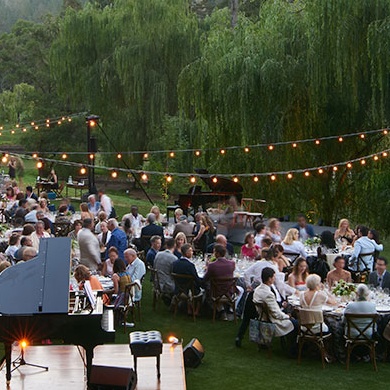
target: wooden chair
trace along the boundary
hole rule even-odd
[[[176,288],[176,292],[173,297],[172,303],[174,310],[174,317],[176,317],[178,305],[182,301],[186,302],[191,308],[194,322],[195,322],[196,318],[195,312],[196,306],[201,300],[203,295],[203,291],[201,289],[200,293],[196,293],[195,288],[195,280],[192,275],[184,274],[180,274],[172,273],[172,276],[175,282]]]
[[[300,308],[298,314],[299,329],[298,338],[298,364],[302,363],[301,362],[301,358],[303,345],[307,342],[309,342],[316,345],[321,353],[322,367],[325,368],[325,360],[326,354],[325,341],[331,338],[332,336],[330,333],[326,334],[323,333],[323,312],[314,310]],[[319,325],[319,332],[313,330],[315,326],[317,331]]]
[[[186,237],[187,243],[192,245],[193,243],[193,241],[195,237],[194,235],[186,235]]]
[[[216,313],[218,306],[223,305],[227,305],[232,308],[234,316],[235,323],[237,323],[236,309],[237,293],[237,288],[236,284],[237,282],[237,278],[222,277],[220,278],[213,278],[210,280],[211,290],[211,297],[213,309],[213,322],[215,322]]]
[[[61,198],[61,195],[65,187],[65,182],[61,182],[61,184],[59,184],[58,188],[54,189],[51,190],[56,194],[57,199],[58,198]]]
[[[124,334],[126,331],[126,323],[129,312],[131,312],[133,322],[135,322],[135,311],[138,310],[138,321],[141,321],[141,306],[140,301],[135,300],[135,290],[140,289],[138,284],[136,282],[132,282],[125,286],[124,297],[124,305],[119,307],[119,308],[123,314],[124,330]]]
[[[360,253],[357,259],[357,271],[352,271],[352,277],[354,282],[357,283],[364,283],[368,281],[368,277],[370,272],[373,271],[369,268],[368,263],[368,261],[372,261],[373,265],[375,261],[375,257],[376,253],[372,251],[372,253]]]
[[[255,304],[257,311],[259,314],[258,318],[265,321],[269,321],[270,316],[269,315],[269,310],[267,304],[264,302],[260,303]],[[269,360],[271,357],[272,359],[272,343],[269,344],[265,346],[258,345],[258,349],[266,348],[267,350]],[[282,347],[285,348],[285,339],[286,338],[282,337],[281,338]]]
[[[146,254],[148,250],[149,250],[151,245],[150,244],[150,240],[152,236],[148,235],[142,235],[140,238],[140,249],[144,251],[145,253]]]
[[[162,296],[162,292],[160,286],[158,272],[157,270],[151,267],[149,267],[150,273],[151,271],[152,290],[152,294],[153,298],[152,300],[153,310],[156,310],[156,306],[158,301],[161,297]]]
[[[298,253],[291,252],[285,251],[284,250],[283,255],[289,259],[292,265],[294,264],[296,260],[300,257],[300,254]]]
[[[345,313],[346,325],[346,335],[345,335],[347,351],[346,369],[349,370],[351,351],[357,346],[364,346],[369,349],[370,357],[375,371],[377,371],[375,348],[377,341],[373,339],[373,336],[375,331],[378,314],[359,314]]]

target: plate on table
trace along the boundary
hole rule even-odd
[[[330,312],[334,310],[334,307],[329,306],[327,305],[323,305],[322,308],[322,310],[326,312]]]
[[[376,308],[377,312],[390,312],[390,306],[388,305],[378,304],[380,305],[376,305]]]

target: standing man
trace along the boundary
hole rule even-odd
[[[154,261],[157,254],[160,250],[162,245],[161,237],[156,235],[151,237],[150,242],[151,246],[147,253],[146,258],[146,263],[152,267],[154,266]]]
[[[105,211],[109,219],[110,218],[113,216],[111,215],[113,210],[112,203],[111,199],[101,190],[99,190],[98,195],[100,200],[100,204],[101,208]]]
[[[97,238],[93,232],[94,224],[92,219],[86,218],[83,222],[83,227],[78,233],[77,237],[79,245],[80,253],[80,264],[84,265],[92,271],[97,271],[101,263],[100,251],[100,247],[99,242]]]
[[[114,218],[110,218],[107,222],[107,226],[110,231],[111,231],[111,236],[106,246],[107,248],[106,257],[108,257],[108,248],[113,247],[111,246],[116,247],[118,251],[118,255],[120,259],[124,260],[124,252],[127,248],[127,237],[124,231],[120,229],[119,229],[117,220]]]
[[[298,230],[299,234],[299,238],[301,242],[303,242],[310,238],[314,237],[315,233],[314,232],[313,226],[307,223],[306,216],[305,218],[304,214],[299,214],[297,218],[297,224],[293,227]]]
[[[368,284],[373,286],[376,287],[380,287],[383,289],[385,288],[390,289],[390,273],[386,270],[388,262],[386,258],[384,257],[378,257],[376,261],[375,268],[376,270],[369,274],[369,280]]]

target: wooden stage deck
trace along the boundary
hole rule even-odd
[[[41,365],[50,366],[48,371],[33,367],[23,366],[13,372],[10,386],[6,387],[5,368],[0,372],[0,388],[6,388],[12,390],[40,390],[44,389],[73,390],[86,390],[85,373],[82,358],[77,347],[65,345],[57,346],[32,346],[27,348],[25,356],[26,362]],[[137,390],[185,390],[186,386],[182,348],[181,345],[172,346],[165,343],[161,357],[161,382],[157,381],[156,358],[138,358],[138,379]],[[96,347],[93,364],[120,367],[133,367],[133,359],[128,344],[111,344]],[[13,360],[18,356],[19,348],[14,346],[12,356]]]

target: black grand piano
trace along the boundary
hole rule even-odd
[[[204,182],[212,191],[204,192],[199,185],[192,186],[189,190],[187,194],[180,194],[177,203],[183,210],[187,214],[192,209],[193,213],[197,211],[200,206],[204,210],[206,210],[208,204],[219,202],[220,203],[224,202],[234,195],[240,203],[242,198],[243,187],[238,183],[226,178],[210,175],[208,171],[204,169],[195,169],[195,171],[201,178]]]
[[[14,341],[26,340],[30,343],[48,339],[61,339],[64,343],[82,346],[85,350],[87,374],[87,381],[89,379],[93,356],[93,351],[95,346],[114,341],[115,337],[113,312],[103,306],[101,297],[96,297],[96,305],[94,309],[86,307],[85,310],[79,310],[72,306],[69,289],[70,283],[70,253],[71,243],[69,237],[41,239],[38,256],[33,259],[6,269],[0,275],[0,341],[4,343],[5,349],[6,377],[8,384],[11,379],[11,348]]]

